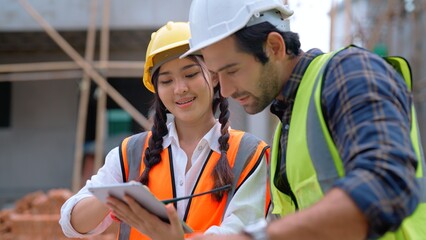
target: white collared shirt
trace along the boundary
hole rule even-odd
[[[266,159],[264,158],[253,173],[239,188],[230,202],[225,214],[224,220],[220,226],[213,226],[206,230],[205,234],[223,234],[239,232],[243,227],[257,219],[264,217],[264,210],[266,191],[267,172]],[[220,153],[217,139],[221,136],[220,131],[221,124],[217,121],[213,127],[200,141],[193,152],[191,160],[191,167],[185,175],[185,171],[187,162],[187,157],[184,151],[179,147],[179,140],[174,122],[168,124],[169,133],[163,139],[163,149],[171,146],[174,170],[176,196],[179,197],[190,195],[203,165],[207,158],[211,150],[215,151]],[[97,174],[91,177],[80,191],[65,202],[61,209],[61,218],[59,222],[65,235],[69,237],[86,237],[102,233],[112,222],[112,220],[109,215],[94,229],[86,234],[79,234],[72,226],[70,220],[72,208],[81,200],[92,195],[87,189],[92,186],[98,186],[108,184],[122,183],[122,174],[120,164],[118,147],[116,147],[109,152],[106,157],[105,164],[99,170]],[[178,201],[177,211],[180,218],[183,219],[188,201],[189,200]]]

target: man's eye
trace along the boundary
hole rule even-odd
[[[237,70],[231,70],[227,71],[227,74],[231,75],[236,73],[237,72],[239,71]]]

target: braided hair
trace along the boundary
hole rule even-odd
[[[149,181],[149,171],[162,160],[160,154],[163,149],[163,137],[168,134],[167,123],[167,110],[158,95],[158,76],[159,68],[157,71],[152,75],[152,80],[155,90],[154,102],[152,107],[155,112],[154,117],[154,123],[151,130],[152,132],[152,136],[149,140],[148,147],[145,151],[145,155],[144,160],[145,168],[139,180],[143,184],[147,185]],[[213,188],[221,187],[232,183],[234,178],[231,167],[228,161],[227,155],[229,135],[228,129],[230,124],[229,119],[230,113],[228,107],[228,101],[220,93],[220,87],[218,84],[214,89],[212,109],[213,113],[220,109],[219,121],[221,125],[221,135],[218,140],[221,154],[219,159],[213,170],[212,175],[214,182]],[[201,56],[189,56],[187,57],[196,62],[200,65],[206,82],[211,76]],[[213,193],[214,199],[220,202],[225,194],[229,189]]]
[[[168,134],[167,123],[167,110],[157,93],[158,85],[158,69],[153,75],[153,84],[155,88],[154,101],[152,108],[155,112],[154,113],[154,119],[152,129],[151,127],[152,136],[149,140],[147,149],[145,151],[145,156],[143,159],[145,168],[139,180],[143,185],[148,185],[149,181],[149,173],[152,167],[156,165],[160,162],[161,158],[160,154],[163,149],[163,137]]]
[[[227,99],[223,97],[220,93],[220,87],[221,86],[217,85],[214,90],[215,94],[219,97],[213,99],[213,108],[215,113],[218,105],[220,106],[220,112],[219,121],[221,125],[221,135],[218,140],[219,144],[219,148],[221,153],[218,161],[214,168],[212,174],[214,181],[214,188],[221,187],[228,184],[232,184],[234,176],[230,165],[227,156],[227,151],[229,148],[229,144],[228,142],[229,138],[229,134],[228,130],[230,125],[229,120],[230,113],[228,107],[228,103]],[[217,201],[220,201],[224,195],[228,191],[220,191],[214,194],[214,196]]]

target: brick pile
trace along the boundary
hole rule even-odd
[[[67,199],[72,196],[71,190],[63,189],[53,189],[45,193],[41,191],[34,192],[27,195],[17,201],[14,209],[6,209],[0,211],[0,240],[26,240],[30,239],[35,240],[65,240],[70,238],[65,237],[58,222],[60,217],[60,208]],[[114,224],[102,234],[94,237],[86,238],[88,240],[116,240],[117,226],[118,225]]]

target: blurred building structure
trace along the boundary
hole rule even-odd
[[[421,135],[423,142],[423,148],[426,149],[426,42],[424,38],[426,35],[426,0],[333,0],[332,7],[330,11],[331,22],[330,49],[335,50],[352,43],[373,51],[380,55],[396,55],[401,56],[408,60],[411,66],[413,81],[413,90],[415,103]]]
[[[0,0],[0,206],[13,201],[31,192],[40,190],[45,191],[55,188],[69,188],[76,192],[83,183],[81,178],[85,162],[84,157],[91,159],[94,155],[93,171],[97,170],[103,163],[105,153],[118,144],[123,136],[150,129],[149,112],[152,96],[143,86],[141,82],[146,48],[150,39],[151,33],[169,21],[187,21],[191,0],[71,0]],[[231,127],[255,133],[269,142],[275,119],[271,117],[268,110],[253,116],[248,116],[238,104],[231,100]]]
[[[191,0],[123,0],[0,0],[0,83],[0,206],[33,191],[57,188],[70,188],[75,191],[83,184],[81,176],[97,170],[102,163],[104,155],[126,135],[150,128],[149,111],[152,95],[141,84],[145,52],[151,33],[170,20],[177,21],[187,21]],[[411,64],[414,78],[414,93],[422,138],[426,139],[426,79],[426,44],[423,38],[426,34],[426,0],[332,0],[331,18],[330,49],[334,50],[352,43],[359,45],[384,55],[399,55],[408,59]],[[248,116],[238,104],[231,100],[231,127],[251,132],[270,142],[276,120],[267,110],[253,116]],[[92,170],[84,169],[85,155],[89,160],[94,157]]]

